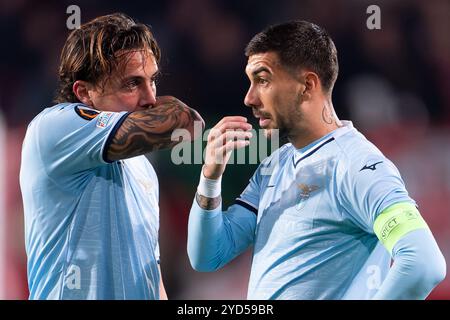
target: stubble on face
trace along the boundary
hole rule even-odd
[[[298,134],[299,129],[303,119],[301,106],[302,98],[301,94],[297,91],[293,85],[291,88],[287,88],[274,97],[273,104],[274,113],[276,113],[276,129],[270,129],[265,132],[266,137],[270,138],[274,136],[272,130],[278,130],[278,135],[281,141],[284,143],[288,141],[293,137]]]

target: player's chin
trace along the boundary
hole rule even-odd
[[[274,138],[273,137],[277,134],[275,133],[279,130],[275,128],[265,128],[263,132],[265,137],[268,139]]]
[[[259,119],[259,126],[260,130],[263,130],[264,135],[267,139],[271,137],[272,136],[272,132],[277,126],[276,127],[276,123],[272,118],[268,118],[262,117],[260,118]]]
[[[263,132],[266,139],[270,139],[272,135],[272,129],[263,129]]]

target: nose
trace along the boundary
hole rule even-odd
[[[249,107],[251,107],[260,106],[261,104],[260,100],[256,92],[254,91],[256,91],[253,86],[254,85],[251,85],[244,99],[244,104]]]
[[[156,101],[156,87],[153,82],[147,82],[143,88],[141,92],[140,103],[141,106],[150,106],[155,105]]]

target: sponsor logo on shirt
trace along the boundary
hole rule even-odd
[[[376,170],[376,165],[377,165],[383,162],[384,161],[381,161],[377,162],[373,164],[368,166],[369,165],[365,165],[360,171],[368,169],[374,171]]]
[[[100,128],[105,128],[107,125],[109,121],[113,114],[112,112],[103,112],[99,114],[97,121],[96,126]]]

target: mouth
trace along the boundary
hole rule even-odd
[[[260,127],[264,129],[268,127],[270,123],[271,119],[269,118],[265,118],[261,117],[260,119],[259,117],[259,123]]]
[[[259,124],[261,128],[267,128],[270,123],[271,119],[270,115],[266,113],[264,113],[253,111],[255,118],[259,119]]]

